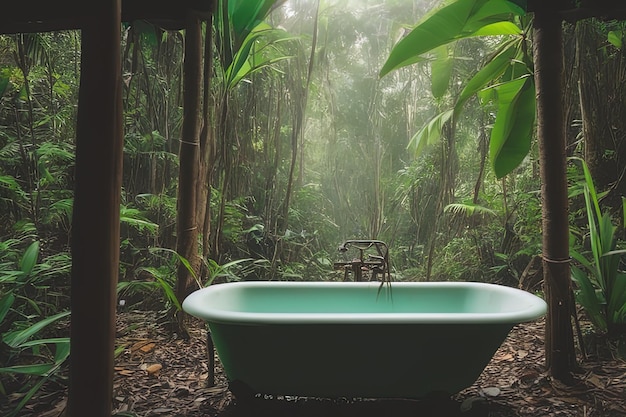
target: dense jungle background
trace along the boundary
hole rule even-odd
[[[195,288],[231,280],[342,280],[343,272],[333,270],[333,263],[344,258],[338,247],[347,239],[376,239],[387,243],[393,280],[456,280],[495,282],[541,292],[541,203],[536,141],[517,169],[500,178],[490,165],[490,133],[496,121],[497,105],[489,98],[500,81],[486,82],[479,95],[461,96],[466,84],[495,56],[515,41],[526,58],[532,49],[529,21],[519,20],[520,34],[460,38],[441,61],[438,50],[381,78],[380,71],[397,41],[442,2],[433,0],[290,0],[276,3],[252,33],[253,41],[226,48],[228,17],[217,13],[204,35],[213,39],[205,53],[205,88],[201,140],[204,153],[195,166],[199,178],[197,259],[187,259],[177,252],[177,208],[184,196],[179,193],[179,174],[190,167],[180,162],[184,33],[137,21],[122,27],[125,134],[121,251],[118,291],[120,308],[157,311],[162,322],[174,321],[181,304],[176,290],[179,265],[191,269]],[[0,333],[0,392],[14,401],[10,412],[17,413],[44,383],[62,383],[69,350],[68,322],[75,124],[80,71],[80,31],[0,36]],[[565,107],[568,146],[570,194],[571,248],[581,266],[576,280],[604,289],[585,268],[594,265],[593,226],[602,219],[613,232],[610,251],[620,250],[624,240],[622,196],[626,194],[626,61],[622,45],[625,23],[588,20],[564,26],[566,84]],[[452,123],[445,115],[463,98],[465,104]],[[607,331],[606,319],[593,321],[597,333]],[[607,321],[626,322],[626,302],[618,316]]]

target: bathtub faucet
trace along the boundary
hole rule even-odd
[[[363,272],[369,272],[371,276],[370,280],[375,281],[378,274],[382,274],[382,281],[390,281],[389,255],[387,245],[383,241],[377,240],[347,240],[340,245],[338,249],[340,253],[346,253],[351,246],[359,251],[359,256],[350,261],[338,262],[334,263],[334,270],[344,270],[344,281],[348,281],[348,275],[352,272],[355,281],[363,281]],[[365,253],[370,249],[375,250],[375,253]]]

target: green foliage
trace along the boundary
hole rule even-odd
[[[208,278],[201,286],[208,286],[215,282],[236,281],[254,279],[266,275],[258,271],[265,270],[269,267],[269,261],[266,259],[260,259],[244,258],[227,262],[221,265],[214,260],[210,259],[203,261],[208,271]]]
[[[453,110],[446,110],[432,118],[424,127],[417,131],[417,132],[411,139],[408,146],[413,149],[414,153],[417,155],[421,154],[426,146],[432,145],[436,143],[440,140],[443,126],[452,119],[454,112]]]
[[[45,331],[50,334],[47,328],[52,324],[68,316],[68,311],[54,312],[60,307],[48,301],[48,297],[52,300],[66,298],[59,289],[58,277],[69,276],[69,258],[57,253],[46,258],[45,262],[39,262],[41,242],[35,240],[20,253],[22,240],[16,239],[0,242],[0,329],[2,333],[2,361],[3,365],[0,369],[0,390],[4,391],[5,386],[17,387],[14,391],[22,393],[22,398],[8,416],[15,416],[48,379],[56,379],[59,371],[69,356],[69,337],[36,337]]]
[[[494,211],[486,207],[477,204],[471,203],[455,203],[447,205],[444,209],[444,212],[452,213],[468,217],[475,215],[495,216],[496,214]]]
[[[466,235],[449,240],[439,251],[432,273],[432,279],[436,281],[471,281],[490,282],[494,281],[495,273],[484,267],[484,259],[477,255],[476,241],[470,236]],[[423,279],[423,275],[419,278]]]
[[[582,266],[572,265],[572,277],[577,285],[576,299],[584,308],[593,324],[600,330],[612,333],[618,328],[626,324],[626,273],[620,269],[620,259],[626,252],[617,248],[616,228],[610,214],[601,210],[598,196],[589,170],[585,162],[579,158],[571,158],[580,162],[583,168],[584,180],[584,192],[588,225],[588,236],[590,247],[589,253],[581,253],[575,249],[571,250],[572,257]]]
[[[523,10],[507,0],[458,0],[446,6],[429,16],[417,26],[395,46],[385,64],[380,71],[380,76],[384,76],[391,71],[407,65],[414,64],[419,56],[441,46],[463,38],[474,36],[520,34],[519,29],[513,28],[509,21],[512,16],[525,14]]]
[[[241,48],[237,50],[231,65],[226,68],[225,75],[225,84],[228,89],[232,89],[243,79],[265,68],[271,68],[274,64],[292,57],[276,50],[276,43],[292,39],[284,31],[273,28],[265,23],[259,23],[244,40]]]
[[[150,296],[157,292],[161,291],[164,309],[173,308],[177,311],[181,311],[181,305],[175,294],[174,288],[176,273],[173,262],[172,264],[159,267],[142,267],[135,269],[138,276],[144,277],[140,280],[124,281],[118,282],[117,287],[118,296],[124,300],[128,297],[133,297],[137,295]],[[154,302],[154,298],[149,299]]]
[[[280,61],[290,57],[283,54],[276,54],[271,52],[273,43],[289,39],[285,31],[273,28],[263,21],[275,5],[282,2],[275,0],[266,0],[251,2],[236,0],[238,1],[219,1],[216,26],[218,31],[217,35],[219,55],[224,75],[224,90],[232,90],[244,77]]]
[[[609,31],[608,36],[608,41],[617,48],[620,49],[622,48],[624,36],[624,31]]]
[[[533,77],[525,76],[518,79],[499,85],[496,89],[498,104],[498,112],[491,136],[490,147],[490,157],[493,169],[497,177],[501,178],[508,174],[520,164],[530,151],[532,134],[534,130],[535,114],[535,94]]]
[[[514,23],[514,19],[526,13],[522,8],[508,0],[457,0],[431,14],[395,45],[380,72],[381,77],[393,70],[418,62],[423,54],[431,53],[441,57],[440,48],[462,39],[480,36],[516,36],[515,41],[505,43],[467,83],[455,103],[454,112],[447,110],[437,115],[413,136],[411,143],[418,153],[427,145],[438,140],[444,124],[449,121],[454,122],[466,101],[475,94],[483,94],[483,89],[491,85],[494,89],[498,110],[495,124],[491,132],[490,157],[493,170],[499,179],[516,169],[529,152],[535,118],[534,82],[530,70],[530,58],[526,54],[521,35],[523,31]],[[446,52],[442,59],[435,59],[431,65],[433,91],[434,97],[442,97],[448,82],[448,57]]]
[[[70,337],[54,338],[32,339],[49,325],[65,317],[69,316],[69,312],[62,312],[34,323],[28,327],[19,329],[11,329],[2,336],[2,344],[8,348],[8,358],[5,366],[0,367],[0,389],[4,390],[4,385],[17,383],[21,386],[19,390],[22,394],[22,399],[6,417],[12,417],[17,415],[24,406],[48,379],[54,379],[56,374],[69,357],[70,349]],[[0,313],[8,311],[15,299],[12,293],[7,293],[0,301]],[[4,316],[0,314],[0,327],[4,327]],[[30,363],[24,364],[25,360]]]
[[[231,23],[236,39],[240,39],[244,38],[257,27],[272,9],[284,1],[276,0],[263,0],[251,2],[244,0],[233,0],[227,2],[228,6],[228,10],[229,22]],[[236,43],[242,43],[240,41]]]

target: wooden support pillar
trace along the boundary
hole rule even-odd
[[[90,4],[90,15],[82,22],[82,60],[77,122],[75,189],[72,228],[71,335],[70,376],[67,417],[110,417],[112,405],[115,327],[116,292],[119,264],[119,224],[123,139],[121,88],[120,40],[121,36],[121,0],[101,0]]]
[[[546,328],[546,363],[549,373],[558,379],[568,379],[576,364],[571,320],[572,308],[572,289],[569,260],[569,230],[566,164],[566,146],[563,118],[563,102],[562,98],[563,70],[562,21],[554,5],[546,1],[535,10],[533,40],[537,105],[537,123],[542,184],[542,219],[544,288],[548,309]]]
[[[198,238],[199,234],[197,212],[198,186],[201,155],[200,154],[200,123],[202,87],[202,23],[198,14],[190,10],[186,22],[183,73],[183,117],[179,157],[180,162],[178,188],[177,211],[177,253],[189,261],[191,268],[198,274],[200,267],[200,259],[198,253]],[[178,264],[177,277],[177,296],[181,304],[194,288],[193,276],[186,266],[182,262]],[[185,337],[188,337],[184,322],[185,316],[184,312],[180,311],[178,317],[179,333]]]

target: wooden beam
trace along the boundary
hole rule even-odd
[[[116,304],[116,289],[119,265],[120,213],[120,196],[122,180],[122,160],[123,140],[121,80],[121,0],[102,0],[91,4],[93,13],[85,18],[82,32],[81,72],[77,120],[75,187],[72,226],[71,327],[71,344],[68,417],[111,417],[112,403]]]
[[[0,34],[46,32],[50,31],[82,29],[87,23],[94,10],[93,2],[78,0],[62,0],[58,1],[42,0],[24,0],[14,2],[0,14]],[[183,29],[189,10],[193,11],[203,19],[209,16],[215,0],[121,0],[121,21],[126,22],[131,22],[135,20],[146,20],[168,29]]]
[[[562,20],[573,23],[579,20],[593,18],[606,21],[613,20],[626,20],[626,2],[622,0],[549,0],[528,0],[526,4],[526,10],[531,13],[544,10],[549,9],[558,14]]]
[[[619,21],[626,20],[626,8],[622,7],[623,8],[608,9],[610,10],[599,8],[581,8],[564,10],[559,13],[563,21],[574,23],[581,20],[592,18],[605,21],[613,21],[611,20]]]

